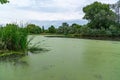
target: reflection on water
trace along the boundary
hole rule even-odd
[[[64,38],[51,38],[40,36],[36,36],[34,40],[32,43],[39,41],[43,41],[41,44],[42,48],[50,50],[48,51],[37,52],[38,54],[29,53],[29,55],[21,58],[17,60],[13,61],[3,62],[2,60],[0,63],[0,80],[120,80],[120,76],[119,78],[120,72],[120,47],[120,42],[112,41],[91,40],[80,39]],[[7,74],[7,78],[6,76]]]
[[[21,61],[20,60],[13,62],[13,65],[16,66],[29,66],[29,64],[25,61]]]
[[[50,51],[50,50],[43,48],[38,48],[40,49],[35,49],[31,50],[33,49],[29,50],[28,54],[35,54],[44,53]]]
[[[6,58],[8,59],[4,58],[6,59],[1,59],[0,62],[1,65],[8,64],[14,66],[28,66],[30,65],[26,62],[28,61],[23,61],[19,59],[23,58],[21,57],[17,58],[13,58],[15,59],[11,58]]]
[[[50,64],[52,65],[45,65],[41,67],[42,72],[43,71],[48,70],[56,66],[54,65]]]

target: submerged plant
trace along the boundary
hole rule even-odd
[[[35,43],[31,43],[34,40],[34,36],[29,37],[28,39],[30,40],[28,40],[28,51],[32,53],[40,53],[40,52],[49,51],[50,50],[44,49],[44,48],[41,48],[41,43],[42,41],[39,41]],[[44,41],[44,40],[43,41]]]

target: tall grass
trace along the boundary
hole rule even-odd
[[[23,51],[27,50],[28,43],[27,42],[27,38],[28,34],[26,30],[26,29],[23,28],[18,26],[19,25],[13,24],[8,24],[5,26],[0,28],[0,50],[4,50],[19,51]]]

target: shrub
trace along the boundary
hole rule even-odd
[[[120,30],[117,29],[113,27],[109,29],[103,29],[105,28],[97,29],[92,29],[88,27],[82,27],[80,33],[82,36],[95,37],[109,37],[116,36],[120,35]]]
[[[26,28],[28,32],[28,33],[33,34],[40,34],[42,32],[40,27],[34,24],[28,24],[26,27]]]
[[[24,28],[20,28],[18,25],[14,24],[7,24],[4,28],[0,28],[0,47],[1,45],[0,50],[8,50],[21,51],[25,51],[27,48],[27,35],[28,35],[26,30]]]
[[[111,25],[110,28],[109,28],[112,34],[112,36],[120,36],[120,29],[117,27],[113,25]]]

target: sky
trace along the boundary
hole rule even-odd
[[[40,22],[47,21],[52,21],[50,22],[55,21],[72,21],[76,20],[85,21],[81,18],[85,15],[84,14],[82,10],[83,7],[94,2],[94,1],[98,1],[104,3],[108,3],[112,4],[118,1],[116,0],[8,0],[11,2],[3,5],[0,5],[0,24],[11,23],[11,22],[18,23],[16,22],[23,23],[28,23],[34,21],[32,22],[38,21],[42,21]]]

